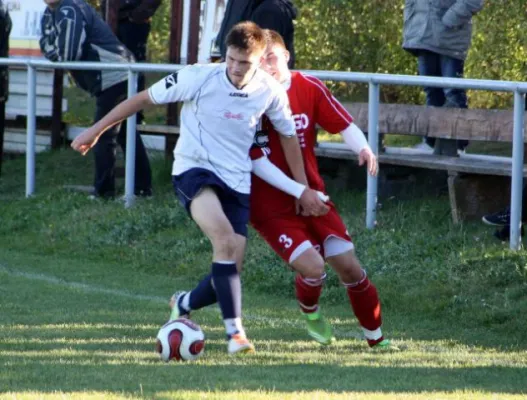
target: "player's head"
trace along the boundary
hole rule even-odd
[[[290,58],[290,54],[281,35],[277,31],[266,29],[264,32],[267,44],[265,54],[265,60],[262,64],[262,68],[280,82],[284,82],[290,74],[288,64]]]
[[[228,77],[235,86],[240,87],[246,84],[251,78],[262,62],[266,45],[266,39],[263,31],[256,23],[246,21],[235,25],[228,33],[225,43],[227,48],[226,55],[226,60]]]

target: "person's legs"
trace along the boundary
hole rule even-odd
[[[229,188],[213,173],[205,169],[195,168],[173,178],[174,187],[179,198],[202,231],[210,239],[213,249],[211,274],[206,276],[191,293],[182,293],[172,298],[170,303],[172,310],[171,319],[183,316],[191,310],[200,308],[218,301],[221,309],[228,339],[228,352],[232,354],[240,352],[254,351],[254,346],[247,340],[241,320],[241,284],[236,262],[242,262],[249,215],[249,196],[236,192]]]
[[[135,153],[135,175],[134,194],[141,196],[152,196],[152,177],[150,164],[147,152],[139,132],[136,132],[135,139],[136,152]],[[127,123],[122,123],[117,136],[117,141],[125,154],[126,154],[127,129]]]
[[[3,101],[0,101],[0,177],[1,175],[2,170],[3,154],[4,138],[5,118],[5,104],[7,104]]]
[[[441,76],[441,64],[440,55],[436,53],[424,50],[420,50],[417,57],[418,65],[418,74],[422,76]],[[443,106],[446,100],[443,90],[441,88],[433,87],[424,87],[424,91],[426,96],[426,105],[439,107]],[[434,147],[435,142],[435,138],[431,138],[425,137],[425,141],[430,147]]]
[[[192,311],[198,310],[217,303],[217,297],[212,278],[212,273],[209,273],[201,280],[195,288],[188,292],[182,291],[177,292],[171,299],[169,305],[173,311],[170,320],[172,320],[182,316],[187,317],[190,313]],[[235,259],[238,272],[241,273],[243,266],[243,262],[246,245],[246,237],[236,234],[236,246]],[[178,307],[174,308],[177,303]]]
[[[464,61],[447,56],[441,54],[441,75],[445,77],[462,78],[464,70]],[[445,88],[444,90],[446,101],[444,107],[462,108],[468,108],[468,103],[465,89]],[[463,150],[470,143],[466,140],[457,140],[457,148]]]
[[[307,218],[295,215],[253,223],[254,227],[276,253],[297,272],[295,279],[295,291],[298,303],[306,322],[309,335],[318,342],[325,345],[330,344],[333,339],[331,327],[322,316],[319,309],[319,300],[325,278],[325,264],[323,258],[317,250],[320,246],[315,243],[308,231]]]
[[[120,123],[105,132],[99,139],[93,150],[95,161],[94,195],[102,197],[111,197],[115,196],[115,167],[116,145],[116,139],[117,133],[120,128]],[[122,82],[107,89],[96,97],[96,107],[94,123],[101,119],[116,106],[119,102],[123,100],[127,82]]]
[[[326,345],[330,344],[334,339],[330,324],[322,317],[319,307],[319,301],[326,276],[325,269],[325,263],[319,252],[311,245],[294,259],[290,263],[291,266],[297,273],[295,280],[295,289],[296,297],[307,325],[308,334],[315,340],[321,344]]]
[[[349,250],[343,253],[328,256],[326,260],[339,276],[342,283],[345,286],[352,309],[362,328],[365,336],[370,347],[383,343],[387,346],[381,330],[382,321],[381,312],[381,306],[376,287],[369,280],[365,272],[362,268],[353,250]],[[328,241],[339,241],[343,242],[343,240],[338,238],[329,238]]]

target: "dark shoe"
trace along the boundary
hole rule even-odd
[[[456,140],[448,139],[439,139],[435,141],[434,152],[435,155],[441,155],[454,157],[458,156],[458,149]]]
[[[505,208],[507,209],[492,214],[486,215],[482,217],[482,221],[486,224],[494,226],[509,226],[510,224],[510,208]]]
[[[137,196],[142,197],[143,197],[147,198],[152,197],[152,189],[148,189],[146,190],[136,190],[134,194]]]
[[[114,193],[106,193],[102,194],[94,190],[93,190],[88,197],[89,199],[93,200],[98,199],[107,200],[111,200],[115,197]]]
[[[493,235],[499,240],[502,241],[508,241],[510,238],[510,226],[507,225],[499,229],[497,229]],[[524,235],[524,229],[522,225],[521,230],[521,237],[525,236]]]

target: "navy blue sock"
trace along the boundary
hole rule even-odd
[[[241,281],[235,263],[219,263],[213,262],[212,267],[212,277],[217,297],[223,317],[223,319],[240,318],[241,316]]]
[[[202,279],[194,289],[190,292],[189,297],[189,306],[191,310],[198,310],[205,307],[216,303],[217,299],[216,292],[212,284],[212,274],[208,274],[205,278]]]

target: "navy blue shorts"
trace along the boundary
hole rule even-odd
[[[238,192],[232,189],[227,185],[211,171],[201,168],[193,168],[179,175],[173,175],[172,180],[176,195],[187,211],[190,215],[190,205],[192,201],[201,191],[204,187],[210,187],[215,191],[222,206],[224,212],[237,234],[247,237],[250,208],[249,210],[249,195]]]

